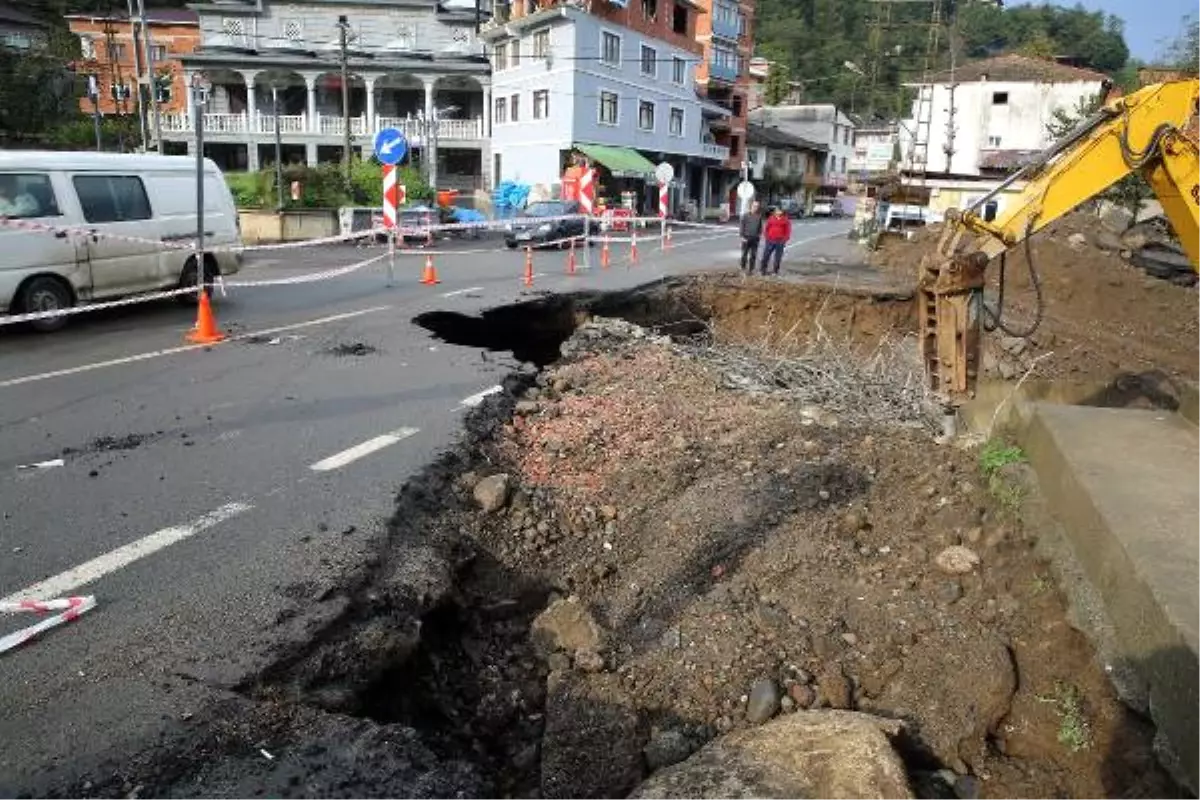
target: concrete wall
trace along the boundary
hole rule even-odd
[[[331,236],[339,233],[339,224],[336,210],[328,209],[286,211],[281,215],[272,211],[240,210],[239,215],[243,243],[250,244],[264,242],[297,241]]]
[[[944,149],[949,139],[951,96],[948,85],[933,85],[933,113],[928,148],[928,170],[968,175],[980,175],[979,166],[984,153],[990,150],[1042,150],[1053,142],[1045,129],[1057,109],[1073,111],[1081,101],[1095,96],[1102,88],[1099,82],[1049,83],[982,81],[957,85],[953,98],[954,113],[953,157],[947,162]],[[901,128],[902,163],[906,163],[910,144],[916,124],[917,103],[913,102],[912,117]],[[1007,93],[1007,103],[1001,103],[996,95]],[[923,87],[922,91],[928,93],[931,87]]]

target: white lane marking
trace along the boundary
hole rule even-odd
[[[0,388],[4,388],[92,371],[210,347],[249,338],[267,336],[278,333],[349,319],[367,314],[389,309],[391,305],[384,305],[261,330],[233,335],[222,342],[215,345],[194,344],[165,349],[43,373],[19,377],[0,381]]]
[[[475,407],[481,404],[486,397],[503,391],[503,387],[499,385],[495,385],[461,400],[460,407]]]
[[[254,508],[248,504],[233,502],[222,506],[188,524],[165,528],[26,588],[0,600],[0,603],[17,602],[23,599],[48,599],[60,596],[118,570],[148,555],[195,535]]]
[[[483,291],[483,287],[472,287],[443,293],[442,292],[441,297],[446,298],[453,297],[458,295],[465,294],[472,292],[478,292]]]
[[[30,464],[17,465],[17,470],[22,471],[26,471],[36,469],[45,469],[64,466],[65,462],[62,458],[55,459],[37,462]]]
[[[370,454],[396,443],[417,433],[419,429],[413,428],[402,428],[395,431],[375,437],[310,465],[311,470],[319,472],[329,471],[340,468]]]

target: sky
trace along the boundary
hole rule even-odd
[[[1050,0],[1051,4],[1072,7],[1078,3],[1090,11],[1099,11],[1119,17],[1125,21],[1125,39],[1133,57],[1152,62],[1161,55],[1181,30],[1180,22],[1185,15],[1197,15],[1198,5],[1197,0]],[[1041,4],[1046,0],[1006,0],[1005,6]]]

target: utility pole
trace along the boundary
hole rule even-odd
[[[338,17],[341,80],[343,123],[343,168],[345,181],[349,184],[351,159],[350,156],[351,141],[350,122],[347,47],[347,34],[349,26],[346,14]]]
[[[153,127],[155,150],[161,155],[161,118],[158,94],[158,85],[154,62],[152,37],[150,27],[147,23],[145,13],[144,0],[138,0],[138,12],[140,25],[146,50],[146,58],[148,78],[150,89],[150,100],[153,118]]]
[[[140,39],[137,28],[138,22],[134,15],[133,0],[127,0],[127,8],[132,40],[137,89],[137,109],[139,120],[139,129],[143,151],[147,150],[148,131],[145,104],[142,87],[143,83],[143,74],[140,47]],[[152,93],[150,102],[153,102]]]
[[[277,82],[273,82],[271,87],[273,102],[275,146],[275,165],[277,188],[277,211],[282,212],[284,207],[283,192],[282,151],[279,102],[279,88]]]

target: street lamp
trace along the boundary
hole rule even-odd
[[[282,78],[273,78],[269,84],[272,94],[273,119],[275,148],[275,166],[277,189],[277,211],[281,213],[284,207],[283,186],[282,149],[280,118],[279,91],[287,85]]]

